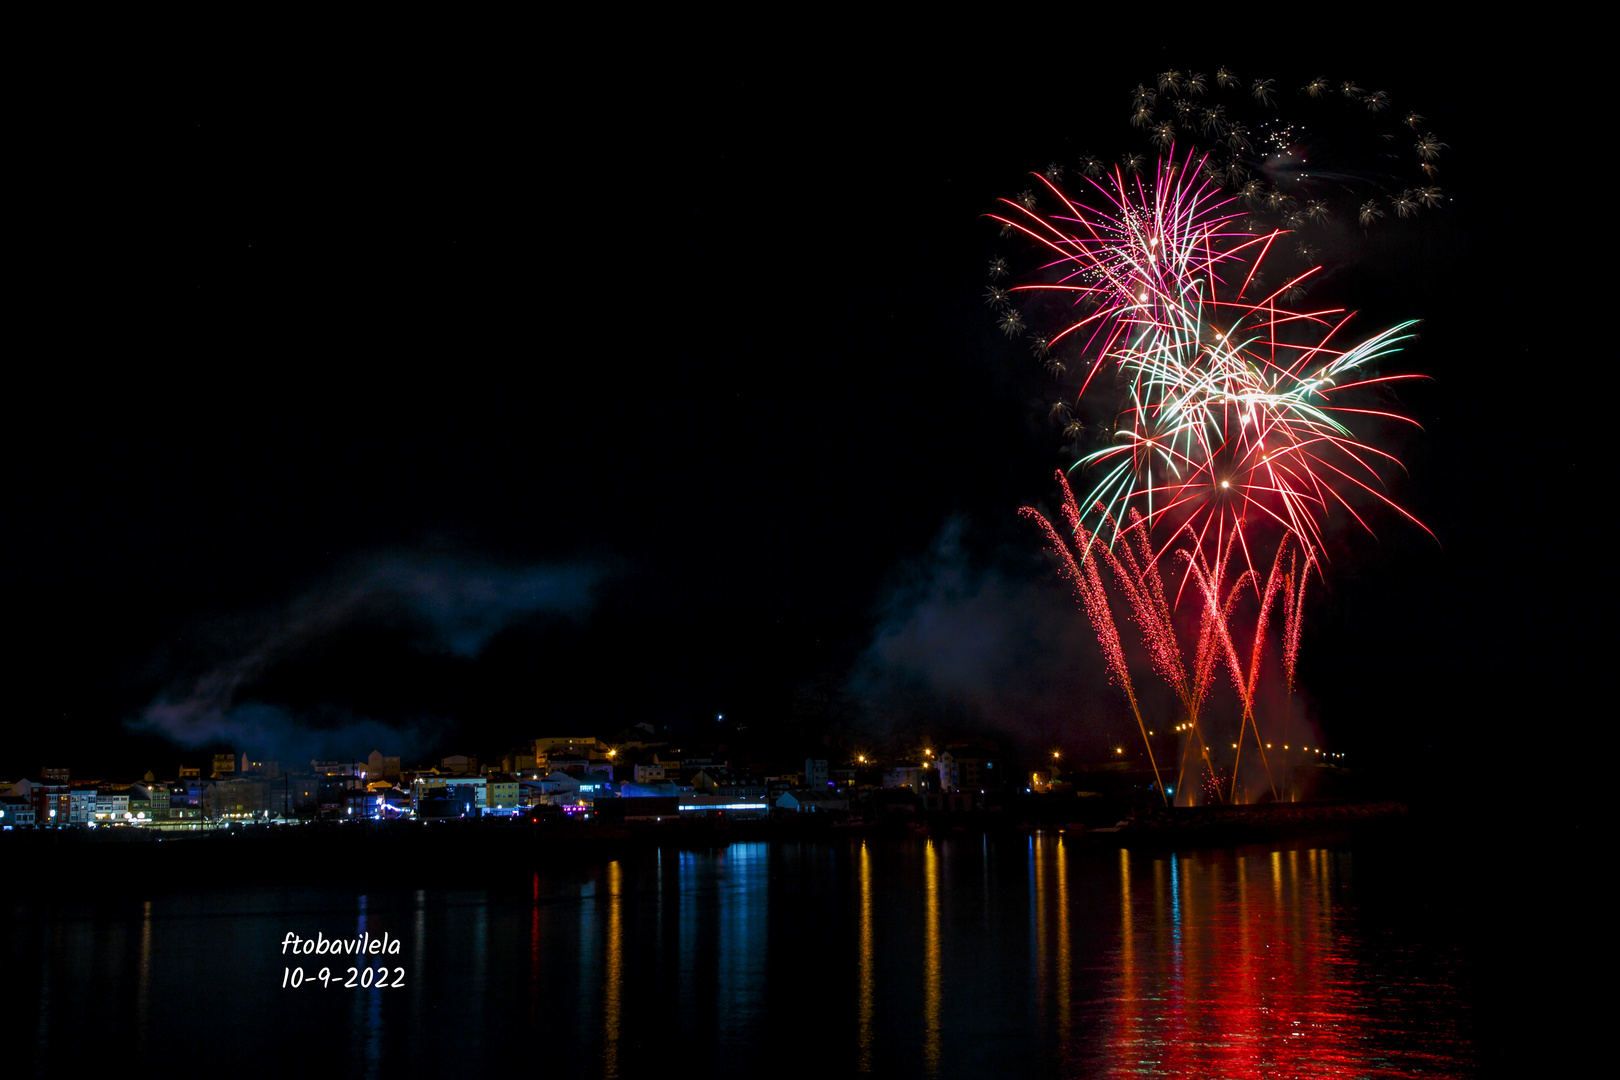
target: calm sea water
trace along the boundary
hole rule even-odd
[[[144,889],[139,881],[110,882],[76,904],[16,902],[7,929],[8,981],[33,988],[9,1006],[26,1037],[6,1047],[13,1069],[40,1072],[110,1051],[127,1064],[209,1060],[209,1054],[316,1075],[383,1076],[511,1063],[548,1075],[625,1076],[702,1070],[717,1076],[860,1072],[899,1076],[1473,1076],[1471,959],[1464,938],[1449,930],[1443,873],[1429,861],[1377,848],[1260,847],[1176,854],[1096,849],[1052,832],[1032,835],[738,844],[708,851],[646,850],[601,864],[488,880],[487,867],[446,865],[437,888],[390,888],[382,866],[375,886]],[[385,959],[396,988],[344,988],[352,958],[282,955],[285,934],[390,937],[401,951]]]

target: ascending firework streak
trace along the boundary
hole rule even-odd
[[[1291,699],[1295,683],[1304,595],[1312,563],[1309,552],[1302,561],[1297,552],[1291,552],[1289,571],[1283,582],[1282,591],[1284,607],[1283,651],[1284,693]],[[1283,737],[1285,749],[1291,744],[1291,711],[1284,714]],[[1257,635],[1255,648],[1259,652],[1261,635]]]
[[[1206,767],[1215,768],[1197,720],[1212,684],[1216,664],[1211,621],[1206,617],[1200,628],[1198,649],[1189,675],[1162,581],[1154,566],[1145,531],[1134,532],[1139,551],[1126,542],[1115,548],[1095,543],[1062,471],[1054,474],[1063,494],[1062,515],[1072,541],[1073,551],[1050,521],[1031,507],[1019,512],[1035,521],[1045,532],[1051,549],[1059,557],[1061,570],[1079,597],[1098,635],[1112,678],[1118,683],[1132,705],[1161,794],[1168,798],[1142,718],[1117,628],[1097,563],[1107,563],[1118,589],[1126,596],[1156,673],[1175,691],[1190,719],[1189,724]],[[1190,739],[1185,745],[1175,790],[1183,791]]]
[[[1147,749],[1158,787],[1162,793],[1164,789],[1135,693],[1117,626],[1097,568],[1097,559],[1084,557],[1092,542],[1083,525],[1076,524],[1076,544],[1082,556],[1077,560],[1050,521],[1033,509],[1026,507],[1019,512],[1031,518],[1046,532],[1053,551],[1059,556],[1062,575],[1067,579],[1088,615],[1098,636],[1112,678],[1118,683],[1131,705]],[[1066,510],[1074,502],[1062,473],[1056,474],[1067,496]]]
[[[1257,286],[1261,261],[1281,232],[1254,234],[1234,228],[1230,199],[1200,174],[1203,162],[1169,152],[1148,182],[1115,171],[1108,183],[1089,181],[1098,199],[1079,203],[1042,177],[1062,209],[1042,216],[1032,195],[1005,203],[1009,213],[990,216],[1036,242],[1052,256],[1043,269],[1048,280],[1009,291],[1054,294],[1070,302],[1076,313],[1044,348],[1080,334],[1093,361],[1080,390],[1081,398],[1106,366],[1123,392],[1112,445],[1083,456],[1075,465],[1099,476],[1084,499],[1076,501],[1065,481],[1063,516],[1075,549],[1055,543],[1147,738],[1095,562],[1106,561],[1134,613],[1157,672],[1177,692],[1206,764],[1213,768],[1198,717],[1218,663],[1226,663],[1244,710],[1236,751],[1250,730],[1266,765],[1254,703],[1272,605],[1284,600],[1284,676],[1292,691],[1305,578],[1320,561],[1323,520],[1336,504],[1366,525],[1340,489],[1359,488],[1412,518],[1380,491],[1377,463],[1396,459],[1357,438],[1340,417],[1357,414],[1405,420],[1396,413],[1341,405],[1344,392],[1411,376],[1378,376],[1372,367],[1410,337],[1408,321],[1346,348],[1338,345],[1351,315],[1342,309],[1291,311],[1278,302],[1314,269],[1269,292]],[[1181,581],[1177,596],[1191,589],[1202,609],[1192,672],[1186,671],[1159,568],[1173,547]],[[1260,602],[1248,663],[1241,660],[1231,628],[1233,613],[1247,586]],[[1255,569],[1263,534],[1280,534],[1268,575]],[[1236,798],[1236,760],[1230,797]]]
[[[1119,531],[1126,539],[1114,547],[1097,542],[1085,523],[1066,477],[1060,470],[1054,475],[1062,493],[1062,516],[1071,540],[1067,543],[1056,526],[1032,507],[1019,511],[1042,527],[1049,544],[1096,631],[1111,674],[1131,703],[1161,793],[1169,800],[1147,733],[1099,565],[1106,565],[1139,630],[1155,672],[1175,692],[1188,719],[1185,726],[1192,734],[1184,744],[1174,790],[1189,796],[1185,776],[1195,747],[1202,767],[1212,774],[1218,772],[1200,721],[1219,663],[1225,662],[1244,709],[1237,744],[1240,758],[1243,738],[1252,730],[1273,795],[1277,795],[1254,712],[1255,693],[1272,605],[1281,593],[1285,608],[1285,675],[1291,688],[1297,647],[1298,613],[1305,583],[1297,551],[1283,538],[1262,594],[1248,664],[1241,662],[1231,629],[1233,612],[1254,572],[1246,571],[1226,582],[1237,534],[1230,534],[1217,562],[1207,566],[1193,550],[1177,549],[1175,557],[1186,564],[1202,604],[1192,663],[1188,665],[1174,623],[1174,614],[1146,528],[1130,527]],[[1236,799],[1237,760],[1229,799]],[[1140,514],[1132,510],[1133,526],[1140,526]]]

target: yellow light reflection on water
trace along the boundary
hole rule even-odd
[[[925,843],[924,856],[925,896],[924,1064],[928,1075],[937,1075],[940,1058],[941,955],[939,912],[940,866],[935,841],[930,837]]]
[[[136,1004],[136,1016],[139,1048],[144,1051],[148,1036],[150,1013],[150,985],[152,952],[151,933],[152,903],[147,899],[143,905],[140,939],[140,950],[138,968],[138,986]]]
[[[862,1073],[868,1073],[872,1070],[874,985],[871,859],[867,842],[862,839],[859,857],[860,906],[859,951],[859,992],[857,1037],[859,1054],[859,1068]]]
[[[1032,966],[1034,970],[1036,986],[1036,1003],[1038,1018],[1041,1026],[1045,1026],[1048,994],[1047,921],[1047,905],[1043,842],[1043,834],[1038,830],[1031,836],[1031,860],[1033,877],[1034,925]]]
[[[1072,959],[1069,920],[1069,903],[1067,885],[1067,862],[1064,841],[1060,835],[1056,845],[1057,921],[1058,937],[1057,1008],[1059,1040],[1066,1056],[1070,1032]]]
[[[622,956],[621,888],[622,870],[620,862],[615,860],[608,865],[608,888],[607,949],[604,996],[604,1040],[603,1061],[604,1077],[612,1079],[618,1077],[618,1058],[621,1022]]]

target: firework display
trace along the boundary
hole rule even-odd
[[[1358,227],[1375,225],[1385,204],[1359,200],[1379,170],[1311,169],[1307,130],[1295,124],[1263,124],[1256,134],[1212,99],[1214,89],[1239,86],[1224,68],[1214,80],[1170,71],[1134,92],[1132,123],[1149,129],[1160,153],[1152,163],[1130,154],[1110,170],[1086,158],[1075,183],[1055,164],[990,217],[1041,255],[1027,279],[1011,283],[1006,259],[993,259],[988,300],[1009,337],[1035,324],[1034,351],[1058,379],[1077,363],[1078,390],[1051,409],[1074,444],[1070,475],[1060,472],[1062,528],[1026,507],[1041,524],[1101,641],[1111,675],[1128,697],[1146,743],[1148,736],[1099,567],[1103,564],[1137,627],[1155,674],[1174,691],[1184,715],[1176,801],[1197,798],[1186,771],[1195,762],[1206,779],[1222,773],[1203,719],[1219,666],[1227,668],[1242,713],[1231,755],[1223,799],[1282,795],[1265,754],[1267,735],[1256,713],[1269,631],[1281,604],[1283,689],[1293,693],[1305,582],[1324,565],[1324,527],[1340,512],[1367,528],[1366,506],[1382,506],[1423,527],[1385,493],[1383,478],[1395,456],[1358,434],[1355,427],[1410,419],[1370,398],[1411,374],[1385,374],[1380,366],[1412,337],[1410,320],[1360,338],[1347,309],[1309,299],[1322,268],[1300,233],[1313,224],[1326,228],[1353,203]],[[1318,78],[1299,91],[1313,101],[1331,93],[1375,118],[1389,109],[1388,95]],[[1386,196],[1397,218],[1440,203],[1439,188],[1422,186]],[[1426,133],[1412,147],[1413,168],[1432,180],[1443,143]],[[1261,107],[1274,104],[1275,81],[1262,78],[1248,94]],[[1244,747],[1255,749],[1260,766],[1239,794]],[[1415,132],[1423,118],[1408,112],[1403,122]],[[1285,272],[1266,280],[1279,255]],[[1186,145],[1202,133],[1206,146]]]

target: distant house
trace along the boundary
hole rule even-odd
[[[605,797],[612,797],[617,794],[611,779],[611,775],[595,771],[568,774],[576,785],[577,796],[585,801]]]
[[[675,800],[679,812],[683,818],[765,817],[771,808],[764,798],[743,798],[705,794],[683,794]]]
[[[431,776],[421,775],[413,781],[411,803],[413,811],[419,812],[424,798],[441,797],[443,790],[452,786],[470,789],[472,804],[479,811],[487,806],[487,780],[481,776],[467,776],[445,775]]]
[[[564,772],[581,776],[591,774],[605,777],[612,777],[613,764],[605,757],[599,760],[582,756],[553,756],[548,761],[547,765],[551,773]]]
[[[826,813],[835,811],[848,812],[849,802],[847,796],[830,792],[825,789],[808,788],[789,791],[776,800],[776,809],[797,813]]]
[[[609,778],[599,773],[578,771],[551,771],[538,782],[542,801],[562,806],[588,803],[600,797],[611,797],[617,794]]]
[[[459,776],[470,775],[478,772],[478,763],[476,757],[464,755],[451,755],[442,759],[440,766],[443,771]]]
[[[619,786],[620,797],[629,798],[657,797],[674,798],[680,794],[678,787],[673,781],[652,781],[645,783],[626,781]]]
[[[98,793],[94,785],[73,786],[69,796],[70,808],[69,823],[76,825],[88,824],[95,821],[95,810]]]
[[[519,781],[514,777],[498,774],[487,777],[487,805],[492,809],[516,809],[519,805]]]
[[[35,817],[37,825],[66,825],[70,822],[71,804],[71,788],[68,781],[48,778],[37,784],[33,784],[29,796],[35,809]]]
[[[748,799],[764,798],[768,793],[769,786],[763,778],[743,775],[719,766],[711,766],[697,772],[693,779],[693,787],[700,793],[731,798]]]
[[[129,796],[129,813],[133,823],[142,825],[149,824],[154,820],[154,800],[150,789],[144,783],[138,783],[131,786]],[[167,800],[166,792],[163,799],[165,816],[167,816]]]
[[[35,809],[30,799],[22,795],[0,795],[0,830],[12,830],[22,828],[32,828],[35,824]]]
[[[97,789],[93,820],[100,823],[121,823],[127,820],[129,813],[130,790],[128,786],[114,785],[104,785]]]
[[[277,778],[280,774],[281,770],[279,761],[272,760],[243,753],[238,773],[245,775],[255,775],[270,778]]]
[[[970,745],[955,745],[941,753],[936,760],[940,779],[940,790],[945,793],[966,792],[980,792],[997,789],[1002,783],[1000,755],[990,748]]]
[[[364,769],[364,775],[367,780],[385,779],[392,781],[398,780],[401,774],[401,759],[397,756],[387,756],[377,750],[373,750],[368,757]]]
[[[229,819],[240,820],[267,817],[270,806],[270,783],[262,779],[238,777],[209,783],[203,790],[202,805],[203,816],[210,819]],[[102,815],[102,800],[98,798],[97,817]]]
[[[608,762],[608,748],[593,736],[553,736],[534,740],[535,766],[546,766],[554,770],[561,769],[585,768],[597,763]]]
[[[545,795],[554,798],[560,796],[571,796],[577,794],[580,789],[580,780],[574,775],[561,771],[549,772],[538,781],[541,792]]]
[[[886,769],[883,775],[882,787],[886,789],[908,788],[914,792],[921,793],[936,774],[934,769],[912,764],[903,764]]]

